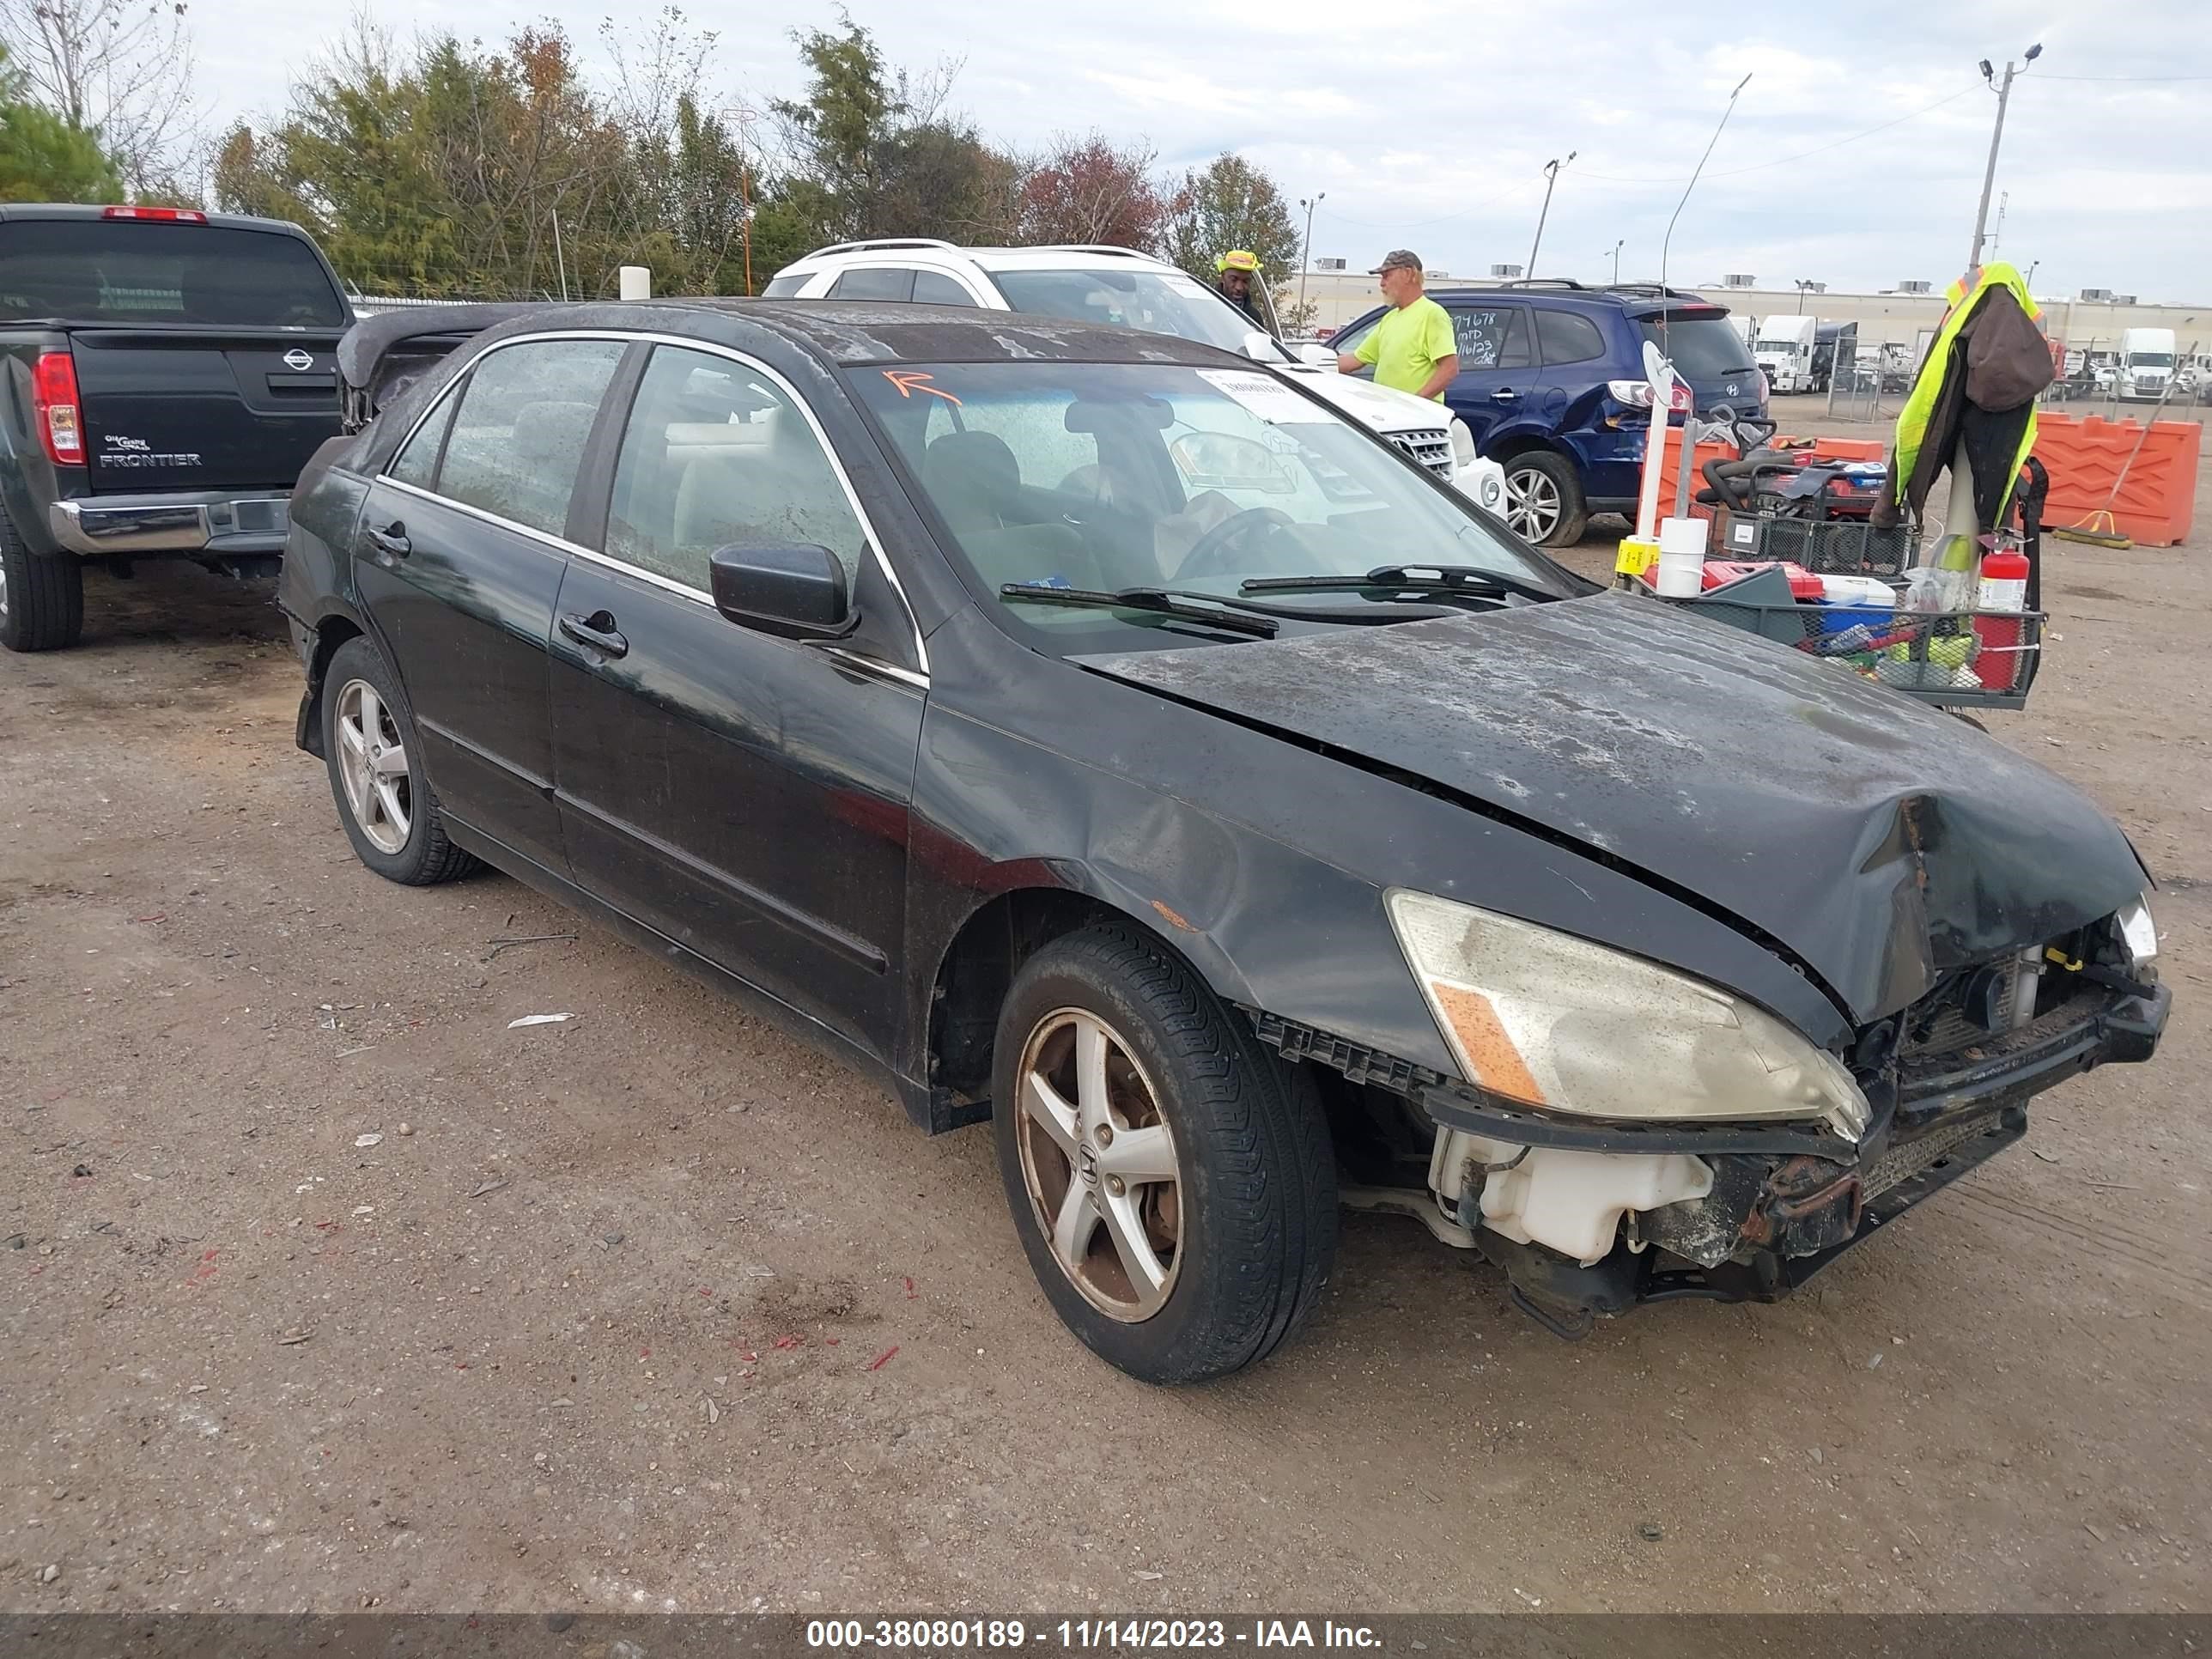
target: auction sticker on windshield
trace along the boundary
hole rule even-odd
[[[1303,422],[1333,423],[1336,418],[1329,410],[1306,399],[1293,390],[1263,374],[1235,370],[1200,370],[1200,377],[1261,420],[1278,424]]]

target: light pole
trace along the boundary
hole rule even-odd
[[[1318,204],[1326,199],[1326,192],[1322,191],[1311,198],[1300,198],[1300,204],[1305,210],[1305,226],[1302,250],[1297,306],[1302,317],[1305,304],[1307,270],[1310,264],[1311,227],[1315,210]]]
[[[1985,80],[1997,90],[1998,102],[1984,182],[1978,207],[1972,251],[1966,270],[1970,272],[1980,265],[1991,193],[2010,88],[2016,76],[2040,56],[2041,46],[2035,43],[2025,52],[2022,64],[2016,65],[2008,59],[2000,84],[1988,59],[1981,60],[1978,66]]]
[[[1546,163],[1543,169],[1547,179],[1546,193],[1530,254],[1524,275],[1532,280],[1535,274],[1535,260],[1548,211],[1548,206],[1559,172],[1574,160],[1577,152],[1571,151],[1564,159],[1553,159]]]
[[[749,297],[754,293],[750,258],[750,226],[753,215],[746,149],[751,125],[758,118],[759,112],[742,104],[727,106],[720,112],[737,124],[738,158],[740,173],[741,234],[743,251],[743,274],[745,295]]]
[[[1816,288],[1816,283],[1808,279],[1797,279],[1795,283],[1798,295],[1796,311],[1798,315],[1802,315],[1806,294]]]
[[[1611,252],[1613,264],[1613,277],[1614,285],[1618,287],[1620,281],[1620,257],[1621,250],[1625,244],[1625,238],[1617,240],[1614,247]]]

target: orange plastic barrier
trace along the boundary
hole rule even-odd
[[[1733,444],[1709,439],[1697,443],[1692,457],[1690,515],[1711,519],[1714,509],[1696,504],[1697,493],[1709,487],[1699,469],[1709,460],[1732,459],[1737,453]],[[1662,519],[1676,516],[1676,477],[1680,461],[1682,432],[1680,428],[1669,428],[1667,434],[1665,457],[1659,492],[1659,513]]]
[[[2108,421],[2100,416],[2039,414],[2036,453],[2049,472],[2051,483],[2043,522],[2051,527],[2107,527],[2097,515],[2110,507],[2116,532],[2144,546],[2172,546],[2186,540],[2191,527],[2203,428],[2196,422],[2156,421],[2144,439],[2142,423],[2132,420]]]

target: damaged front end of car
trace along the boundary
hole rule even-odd
[[[1372,1174],[1346,1187],[1348,1205],[1414,1215],[1446,1242],[1479,1253],[1504,1271],[1516,1306],[1569,1340],[1640,1304],[1686,1297],[1769,1302],[1784,1297],[1838,1256],[2026,1134],[2032,1097],[2099,1064],[2147,1060],[2157,1047],[2172,997],[2157,979],[2155,933],[2140,899],[2110,917],[2035,947],[1954,969],[1901,1013],[1860,1026],[1847,1054],[1828,1056],[1726,994],[1643,963],[1641,985],[1622,985],[1595,962],[1563,982],[1542,942],[1485,915],[1476,927],[1510,957],[1534,957],[1548,1002],[1516,1008],[1510,975],[1479,959],[1461,963],[1480,985],[1446,985],[1431,997],[1474,1084],[1393,1060],[1326,1034],[1252,1010],[1259,1036],[1288,1060],[1316,1064],[1339,1078],[1340,1135]],[[1648,1018],[1693,1009],[1701,996],[1712,1008],[1696,1038],[1653,1044]],[[1747,1088],[1769,1093],[1758,1115],[1724,1116]],[[1559,1109],[1560,1091],[1613,1112]],[[1425,1180],[1410,1180],[1427,1135]],[[1649,1103],[1649,1113],[1620,1114],[1626,1100]],[[1754,1079],[1743,1056],[1769,1066]]]

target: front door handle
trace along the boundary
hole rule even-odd
[[[558,618],[558,628],[565,637],[608,659],[619,659],[626,654],[629,647],[627,639],[617,629],[611,613],[602,609],[586,617],[564,613]]]
[[[394,521],[381,529],[372,526],[368,532],[373,545],[381,553],[392,559],[405,558],[411,554],[411,544],[405,532],[404,523]]]
[[[1516,401],[1519,394],[1510,387],[1496,389],[1490,395],[1492,402],[1505,403]]]

